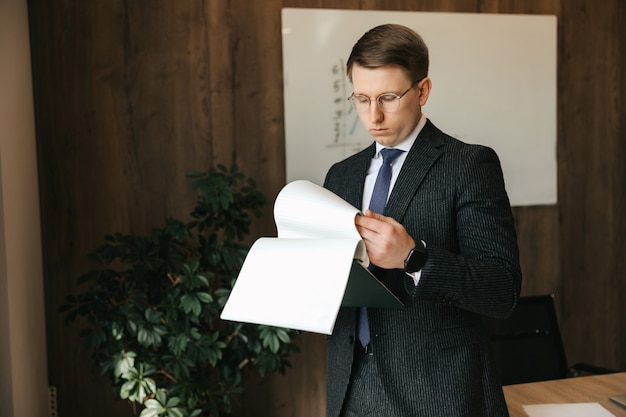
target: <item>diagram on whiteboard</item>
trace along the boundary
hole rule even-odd
[[[555,16],[346,10],[283,8],[282,13],[284,96],[287,182],[303,179],[322,185],[328,167],[370,145],[372,141],[347,100],[353,88],[346,75],[345,64],[353,45],[366,31],[379,24],[396,23],[411,27],[423,37],[429,48],[430,60],[429,76],[434,84],[429,99],[423,110],[424,114],[443,131],[467,143],[477,143],[492,147],[500,157],[508,193],[513,206],[555,204],[557,199],[556,160],[556,66],[557,48]]]

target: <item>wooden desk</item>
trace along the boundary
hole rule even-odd
[[[509,411],[511,417],[529,417],[523,410],[523,405],[561,403],[579,403],[592,402],[600,404],[617,417],[626,417],[626,410],[608,399],[609,395],[621,395],[626,394],[626,372],[612,374],[580,377],[505,386],[503,389]]]

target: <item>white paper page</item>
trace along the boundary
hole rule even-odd
[[[523,408],[529,417],[614,417],[616,416],[607,410],[598,403],[570,403],[568,404],[550,404],[524,405]]]
[[[235,321],[269,325],[326,334],[331,334],[344,294],[352,263],[356,242],[352,239],[319,240],[315,239],[260,238],[254,244],[245,260],[244,264],[226,305],[221,315],[222,319]]]
[[[274,215],[279,238],[347,238],[361,240],[354,223],[354,218],[360,211],[330,191],[307,180],[298,180],[287,184],[281,191],[275,200]]]

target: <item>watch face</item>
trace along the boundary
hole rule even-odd
[[[405,270],[412,273],[421,270],[426,261],[427,256],[424,250],[417,247],[411,251],[408,256],[405,262]]]

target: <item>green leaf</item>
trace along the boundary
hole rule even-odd
[[[130,395],[130,394],[134,389],[137,383],[134,379],[129,381],[125,382],[122,386],[120,390],[120,397],[123,399],[127,399]]]
[[[162,313],[152,308],[147,308],[145,311],[145,316],[146,320],[150,323],[159,323],[160,320],[162,316]]]
[[[186,314],[192,313],[196,316],[198,316],[201,309],[200,303],[198,299],[193,295],[189,294],[186,294],[181,297],[180,302],[180,306]]]
[[[122,323],[114,322],[113,321],[111,331],[113,336],[115,340],[121,340],[123,336],[123,330],[124,328]]]
[[[174,355],[178,356],[182,354],[185,350],[189,341],[189,337],[185,334],[181,334],[174,337],[170,337],[168,341],[168,348]]]
[[[213,297],[209,294],[205,292],[196,292],[196,294],[195,294],[198,300],[204,303],[210,303],[213,301]]]
[[[116,357],[114,369],[114,375],[116,379],[122,376],[127,374],[130,369],[134,369],[134,365],[136,354],[133,352],[129,352],[121,351]]]
[[[157,417],[165,412],[165,408],[161,404],[160,402],[154,399],[148,399],[145,403],[146,408],[140,413],[140,417]]]
[[[168,408],[167,413],[168,417],[184,417],[184,412],[179,408]]]
[[[139,417],[158,417],[161,413],[158,409],[154,408],[144,408],[140,414]]]
[[[291,339],[288,333],[285,329],[279,328],[277,328],[276,331],[276,335],[281,342],[285,343],[289,343]]]
[[[160,404],[165,404],[167,401],[167,395],[165,391],[163,390],[158,390],[155,394],[155,396],[157,400]]]
[[[142,327],[138,330],[137,336],[137,340],[141,345],[145,346],[149,346],[152,344],[152,340],[151,335],[147,330],[146,328]]]
[[[181,401],[180,398],[176,397],[173,397],[168,400],[167,399],[166,407],[168,407],[168,408],[177,406]]]

